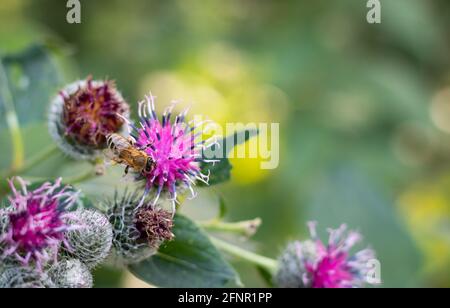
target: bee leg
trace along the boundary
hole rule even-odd
[[[127,166],[126,167],[124,171],[124,177],[128,175],[129,171],[129,168],[131,167]]]

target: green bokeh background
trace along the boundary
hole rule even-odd
[[[383,285],[388,287],[431,286],[450,287],[450,3],[445,0],[382,0],[382,24],[371,25],[366,22],[366,0],[272,1],[251,0],[209,1],[156,1],[82,0],[82,23],[74,26],[66,22],[66,0],[1,0],[0,5],[0,53],[14,53],[36,43],[44,44],[53,51],[55,63],[63,69],[62,80],[71,81],[89,76],[114,79],[128,101],[133,105],[151,90],[161,106],[178,97],[192,107],[192,112],[206,115],[219,123],[234,122],[280,122],[280,164],[276,170],[260,170],[261,159],[233,160],[234,166],[232,182],[216,187],[229,206],[228,221],[261,217],[264,223],[251,241],[241,244],[275,258],[288,240],[307,237],[306,221],[316,219],[323,230],[345,223],[363,233],[366,241],[377,251],[381,264]],[[202,190],[198,199],[183,207],[183,212],[200,219],[212,217],[217,210],[217,195],[209,190]],[[62,155],[31,171],[30,175],[69,175],[86,165],[69,161]],[[23,125],[28,141],[26,151],[31,154],[51,142],[42,123]],[[109,193],[120,178],[120,169],[117,175],[80,185],[86,192],[99,198]],[[96,276],[99,286],[133,285],[123,273],[100,270]],[[246,286],[266,286],[255,268],[234,260]],[[9,165],[7,137],[0,133],[1,167]]]

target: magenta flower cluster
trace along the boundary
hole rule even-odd
[[[8,206],[0,210],[0,286],[27,286],[91,287],[93,283],[91,271],[108,257],[122,266],[138,263],[157,253],[162,244],[172,240],[178,233],[174,231],[176,205],[181,194],[190,192],[195,197],[194,186],[200,182],[209,185],[209,168],[204,168],[206,164],[219,162],[205,157],[205,150],[214,145],[221,146],[216,142],[202,139],[201,123],[186,120],[187,110],[173,115],[174,102],[158,117],[155,108],[155,97],[150,94],[138,106],[138,124],[129,120],[129,107],[112,82],[88,80],[73,83],[62,90],[52,102],[49,119],[49,129],[54,139],[62,150],[74,158],[89,160],[98,164],[100,154],[110,154],[113,162],[126,165],[126,172],[132,168],[138,188],[134,194],[124,193],[121,197],[116,190],[114,200],[105,203],[104,214],[92,209],[72,209],[75,201],[82,205],[83,198],[78,198],[78,193],[71,188],[63,185],[61,179],[45,183],[33,188],[21,178],[14,178],[9,181],[11,193]],[[328,243],[323,243],[317,235],[315,223],[309,223],[311,239],[303,242],[290,243],[278,262],[264,262],[277,272],[273,280],[278,287],[344,288],[365,286],[368,269],[367,264],[376,255],[370,248],[351,254],[351,248],[362,239],[358,232],[347,231],[345,224],[334,230],[330,229]],[[172,203],[172,213],[164,208],[164,199]],[[129,135],[124,132],[123,128],[128,128]]]
[[[7,209],[2,210],[4,215],[8,215],[8,223],[6,227],[6,231],[0,235],[0,245],[4,248],[1,256],[2,260],[11,257],[23,265],[28,265],[33,261],[38,269],[42,269],[43,265],[52,258],[55,258],[59,249],[62,245],[68,246],[65,236],[65,232],[78,227],[75,225],[70,225],[66,222],[72,215],[67,211],[72,205],[76,201],[77,193],[67,187],[62,187],[60,178],[53,184],[47,182],[41,186],[33,190],[29,190],[25,181],[20,178],[16,178],[9,181],[12,193],[9,199],[10,205]],[[20,185],[18,190],[14,183],[16,180]]]
[[[309,225],[311,240],[291,243],[282,255],[280,259],[280,267],[276,277],[277,284],[282,287],[319,288],[348,288],[361,287],[368,283],[369,262],[375,258],[375,252],[371,249],[365,249],[353,254],[349,253],[353,246],[361,240],[361,236],[358,232],[352,231],[347,231],[347,227],[344,225],[337,229],[328,229],[329,235],[328,243],[324,244],[318,236],[316,230],[316,222],[310,222]]]
[[[374,250],[369,249],[360,251],[351,256],[349,252],[351,248],[362,239],[361,235],[357,232],[353,231],[346,232],[347,227],[344,225],[337,229],[329,229],[329,240],[327,246],[322,242],[317,235],[316,228],[316,223],[312,222],[309,225],[311,237],[316,246],[316,255],[314,259],[305,261],[307,275],[305,275],[305,282],[315,288],[349,288],[364,285],[366,278],[368,261],[375,258]]]
[[[189,189],[193,197],[195,197],[193,186],[197,180],[208,184],[208,175],[201,172],[200,163],[204,161],[202,157],[202,151],[206,142],[198,140],[202,133],[195,132],[197,127],[186,121],[187,110],[179,114],[172,120],[172,113],[173,105],[166,109],[160,120],[156,114],[155,109],[154,96],[148,95],[145,101],[139,103],[139,115],[140,123],[136,126],[129,122],[131,130],[131,138],[133,138],[137,148],[144,151],[152,158],[155,163],[155,167],[148,173],[138,175],[138,179],[145,180],[145,191],[144,196],[148,195],[151,189],[155,189],[155,197],[152,204],[156,204],[162,192],[167,191],[174,206],[177,201],[177,191],[180,189]]]

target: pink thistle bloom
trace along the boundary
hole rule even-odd
[[[144,195],[140,205],[142,205],[144,199],[149,193],[151,189],[155,188],[155,197],[152,203],[153,207],[157,202],[162,192],[168,192],[173,206],[173,214],[175,211],[175,204],[177,201],[177,190],[186,188],[190,190],[193,199],[196,195],[193,188],[197,180],[208,184],[209,174],[202,174],[200,166],[201,162],[212,163],[217,162],[214,160],[207,160],[202,157],[204,149],[216,144],[216,142],[206,145],[212,139],[201,141],[197,140],[201,137],[201,132],[194,132],[203,123],[198,123],[194,126],[192,122],[186,122],[187,109],[178,115],[171,121],[173,105],[166,109],[160,121],[155,112],[154,96],[148,95],[145,101],[139,102],[139,114],[140,124],[136,126],[128,122],[130,129],[130,136],[135,146],[140,150],[144,151],[151,157],[154,162],[154,167],[149,171],[145,171],[138,175],[138,179],[142,179],[146,181]]]
[[[374,257],[374,252],[370,249],[363,250],[354,255],[350,255],[349,250],[363,238],[359,233],[352,231],[346,232],[347,227],[344,225],[337,229],[329,229],[329,240],[327,245],[323,244],[316,234],[316,223],[310,222],[309,226],[312,239],[315,244],[315,258],[305,260],[306,273],[304,277],[305,284],[309,284],[312,288],[349,288],[364,285],[367,271],[367,262]]]
[[[279,259],[279,267],[275,277],[275,281],[278,287],[291,288],[348,288],[361,287],[370,282],[368,279],[370,261],[375,259],[375,254],[373,250],[369,249],[362,250],[352,255],[350,251],[355,244],[361,240],[360,234],[353,231],[346,232],[346,226],[344,225],[337,229],[329,229],[329,240],[327,244],[324,244],[317,235],[315,222],[310,222],[309,227],[311,236],[311,240],[307,240],[302,242],[296,241],[289,244]]]
[[[4,212],[8,217],[8,222],[4,233],[0,235],[0,244],[3,248],[1,259],[12,257],[27,267],[33,260],[40,271],[43,267],[52,257],[56,259],[58,251],[62,243],[69,248],[65,237],[65,232],[79,227],[78,226],[66,224],[67,219],[72,217],[71,213],[65,211],[77,200],[77,193],[71,190],[66,186],[61,188],[61,179],[59,179],[53,184],[47,182],[40,187],[32,191],[28,191],[26,182],[20,178],[15,178],[20,185],[20,189],[18,191],[14,184],[14,179],[9,181],[12,194],[9,199],[11,205]]]

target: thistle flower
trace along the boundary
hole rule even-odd
[[[69,245],[69,249],[65,249],[67,254],[82,261],[87,267],[92,268],[101,263],[109,254],[111,249],[113,234],[112,227],[105,215],[95,210],[78,209],[80,210],[73,212],[73,217],[69,219],[69,223],[78,224],[81,228],[68,231],[66,234],[66,238]]]
[[[59,249],[62,244],[67,246],[67,241],[64,233],[79,226],[66,223],[72,214],[66,211],[77,199],[77,193],[67,187],[61,187],[61,179],[59,179],[53,184],[47,182],[38,188],[32,191],[28,191],[27,184],[20,178],[16,178],[20,185],[20,190],[17,191],[12,179],[9,183],[13,194],[9,198],[11,205],[11,209],[7,212],[8,220],[5,230],[0,236],[0,244],[3,248],[1,259],[13,258],[23,265],[27,265],[33,261],[38,269],[42,269],[43,265],[52,258],[56,258]]]
[[[346,233],[346,226],[342,225],[339,229],[329,230],[329,240],[328,245],[324,245],[317,235],[315,223],[310,223],[309,226],[312,240],[290,243],[279,259],[279,269],[275,278],[275,282],[278,287],[297,288],[344,288],[361,287],[365,284],[368,271],[368,262],[376,256],[371,249],[367,249],[360,251],[354,255],[350,255],[349,251],[355,244],[361,240],[360,234],[353,231]]]
[[[207,144],[210,140],[199,141],[200,133],[194,131],[203,123],[198,123],[194,126],[192,122],[186,123],[186,119],[187,110],[181,113],[171,122],[172,111],[174,106],[173,104],[166,109],[160,121],[156,115],[154,100],[154,96],[146,96],[146,100],[139,103],[139,108],[138,112],[140,121],[138,127],[127,121],[130,128],[130,134],[136,148],[143,151],[152,158],[155,164],[153,168],[149,171],[145,171],[137,175],[137,180],[145,180],[145,191],[141,203],[153,187],[155,190],[155,197],[152,204],[156,204],[162,192],[168,192],[171,201],[173,206],[173,214],[175,211],[175,204],[177,201],[177,191],[188,188],[192,194],[192,198],[195,197],[193,186],[197,180],[208,184],[209,175],[202,174],[200,167],[200,163],[205,162],[216,162],[213,160],[204,160],[202,154],[203,150],[216,143]]]
[[[90,76],[85,80],[78,81],[67,86],[53,100],[51,106],[49,120],[49,130],[51,135],[63,152],[76,159],[91,159],[101,154],[99,150],[106,148],[106,138],[109,134],[119,132],[123,126],[124,122],[123,118],[128,118],[130,108],[116,88],[114,83],[110,81],[93,81]]]
[[[27,267],[9,267],[0,273],[0,288],[52,288],[56,286],[54,284],[51,280],[45,273],[37,271],[34,269]]]
[[[106,200],[107,216],[113,228],[113,251],[112,255],[114,263],[118,265],[125,265],[137,263],[155,254],[163,241],[170,240],[173,236],[171,229],[173,225],[171,214],[164,210],[145,206],[138,207],[140,201],[137,193],[130,193],[126,192],[120,197],[116,191],[113,200]]]
[[[69,259],[60,261],[50,268],[49,275],[52,280],[58,288],[93,288],[93,278],[91,273],[87,266],[79,260],[75,259]]]

